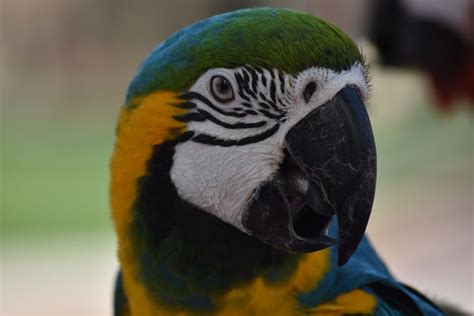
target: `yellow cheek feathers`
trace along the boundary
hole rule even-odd
[[[156,92],[146,96],[135,99],[131,107],[121,109],[117,130],[117,138],[114,152],[111,161],[110,203],[119,245],[118,254],[122,270],[124,287],[129,297],[129,303],[132,311],[142,315],[148,315],[154,309],[149,300],[143,301],[146,296],[145,288],[136,279],[138,269],[135,262],[134,249],[137,245],[133,245],[128,235],[128,231],[133,219],[132,208],[137,192],[137,179],[146,173],[146,163],[152,154],[153,146],[175,138],[185,131],[185,124],[175,120],[172,116],[185,114],[187,110],[173,106],[182,102],[174,92]]]
[[[110,188],[112,215],[120,237],[123,229],[128,227],[132,219],[132,214],[130,210],[136,194],[136,180],[145,173],[146,163],[152,154],[153,146],[175,138],[185,131],[185,124],[174,119],[173,116],[185,114],[187,110],[173,106],[183,101],[178,99],[175,93],[169,92],[157,92],[135,100],[131,108],[122,108],[117,128],[117,140],[111,162],[111,183]]]

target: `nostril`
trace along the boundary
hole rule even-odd
[[[314,93],[316,89],[316,84],[313,80],[312,82],[308,83],[305,88],[303,92],[303,98],[307,104],[311,97]]]

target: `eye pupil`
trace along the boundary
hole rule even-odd
[[[225,103],[231,102],[234,98],[234,94],[230,83],[227,79],[222,76],[214,76],[211,80],[211,82],[210,89],[213,96],[216,100],[220,102]]]
[[[221,92],[225,92],[227,91],[229,87],[228,83],[226,79],[224,79],[220,81],[219,88]]]

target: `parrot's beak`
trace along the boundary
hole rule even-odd
[[[335,240],[327,235],[328,227],[334,214],[337,216],[339,228],[338,241],[338,265],[344,265],[356,249],[364,234],[371,211],[374,198],[376,178],[376,150],[371,126],[365,106],[355,88],[345,86],[334,98],[307,115],[288,132],[286,139],[288,144],[285,159],[277,176],[260,187],[250,202],[242,223],[255,237],[272,246],[291,252],[311,252],[323,249],[334,244]]]

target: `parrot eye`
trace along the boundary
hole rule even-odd
[[[214,98],[218,101],[222,103],[228,103],[234,100],[234,93],[232,87],[230,83],[227,79],[222,76],[215,76],[211,78],[210,88],[211,92]]]

